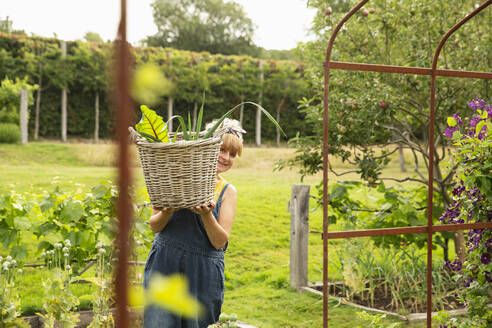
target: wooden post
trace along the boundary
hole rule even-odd
[[[61,99],[62,97],[61,104],[61,138],[63,142],[67,142],[67,92],[66,88],[62,88]],[[62,41],[61,46],[62,57],[64,61],[66,57],[67,48],[66,41]]]
[[[258,107],[256,111],[256,115],[255,142],[257,146],[261,146],[261,116],[262,112]],[[259,65],[260,67],[260,87],[258,104],[262,107],[263,93],[264,74],[263,69],[264,61],[260,61]]]
[[[172,132],[173,131],[173,127],[172,120],[170,120],[170,119],[173,115],[173,98],[172,96],[168,96],[168,109],[167,107],[168,115],[168,120],[169,120],[168,127],[168,132]]]
[[[302,287],[307,286],[308,280],[308,240],[309,226],[308,222],[309,212],[310,185],[293,184],[290,205],[291,220],[290,239],[290,285],[298,290]]]
[[[28,140],[28,93],[26,89],[22,89],[20,92],[20,130],[21,140],[22,144],[27,144]]]
[[[95,100],[95,118],[94,135],[94,139],[95,143],[98,143],[99,139],[99,92],[96,91]]]

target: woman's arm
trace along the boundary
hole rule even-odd
[[[161,209],[157,208],[153,208],[152,210],[152,214],[149,220],[149,224],[152,231],[155,233],[162,231],[167,224],[171,216],[175,210],[176,209],[164,208]]]
[[[200,214],[208,237],[211,243],[217,250],[225,246],[229,238],[236,212],[237,192],[235,188],[231,185],[229,185],[224,194],[222,199],[222,203],[218,220],[213,216],[212,211],[215,207],[215,205],[208,207],[204,205],[196,207],[192,209],[196,213]]]

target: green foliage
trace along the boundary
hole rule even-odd
[[[72,328],[76,327],[79,320],[79,314],[72,312],[79,304],[79,299],[72,294],[69,288],[71,281],[70,272],[66,270],[57,268],[54,272],[53,277],[46,279],[43,283],[43,289],[45,293],[43,309],[45,313],[44,314],[40,313],[44,320],[45,327],[50,328],[60,327],[61,328]]]
[[[10,18],[8,16],[4,19],[0,19],[0,33],[5,33],[9,34],[12,30],[13,21],[8,19]]]
[[[109,246],[113,240],[114,224],[116,217],[114,203],[117,195],[115,187],[108,185],[97,185],[88,193],[84,193],[80,190],[69,192],[63,192],[58,186],[51,191],[40,195],[32,195],[28,198],[12,192],[0,197],[0,240],[6,250],[20,259],[24,258],[27,254],[27,245],[22,243],[22,233],[30,231],[38,244],[38,252],[55,251],[59,240],[68,240],[72,246],[71,251],[72,269],[76,273],[85,265],[84,261],[95,257],[98,253],[96,246],[99,241]],[[145,218],[141,217],[135,224],[135,238],[147,243],[151,241],[144,223]],[[64,268],[65,263],[59,263],[58,267]]]
[[[445,223],[458,223],[492,222],[492,117],[492,106],[485,101],[477,98],[470,102],[468,106],[472,111],[472,116],[468,123],[464,123],[456,113],[448,122],[447,136],[451,137],[454,147],[453,160],[457,170],[453,192],[453,200],[440,219]],[[458,258],[452,263],[446,263],[446,267],[453,270],[456,281],[460,282],[462,286],[459,294],[469,312],[468,317],[462,320],[454,318],[449,320],[449,324],[460,328],[477,327],[483,328],[488,327],[492,324],[492,312],[488,306],[491,297],[492,269],[492,229],[475,229],[468,232],[466,241],[467,255],[463,264]],[[440,321],[447,321],[447,316],[443,315]]]
[[[166,47],[171,47],[179,49],[197,51],[206,51],[211,53],[234,54],[253,54],[257,52],[252,40],[254,29],[253,21],[247,17],[241,5],[233,2],[225,2],[221,0],[155,0],[152,4],[154,21],[158,29],[158,33],[147,38],[146,43],[151,46]]]
[[[394,323],[390,325],[387,325],[381,322],[380,321],[386,317],[386,314],[370,314],[365,311],[361,311],[363,312],[357,312],[357,315],[369,326],[365,326],[363,327],[378,328],[390,328],[401,327],[401,323]]]
[[[141,122],[136,125],[136,130],[144,137],[155,142],[168,142],[167,127],[162,118],[153,111],[148,109],[146,105],[142,105],[141,108],[143,114]],[[181,130],[183,131],[183,140],[198,140],[202,122],[203,112],[203,101],[198,116],[198,121],[196,131],[193,131],[191,118],[188,112],[188,124],[186,124],[183,118],[179,115],[175,115],[169,119],[171,120],[177,118],[179,122]],[[235,111],[240,106],[246,104],[251,104],[260,109],[265,116],[285,135],[285,133],[273,117],[261,106],[252,102],[245,102],[235,106],[220,117],[211,128],[206,131],[202,139],[210,138],[215,132],[223,121]]]
[[[391,300],[390,304],[400,313],[406,314],[411,313],[425,312],[423,306],[426,300],[426,260],[425,253],[421,251],[414,244],[391,248],[380,249],[369,240],[353,239],[355,240],[344,240],[337,243],[336,252],[338,265],[337,269],[343,278],[345,293],[350,300],[361,300],[373,306],[377,300],[379,295]],[[433,266],[433,291],[434,298],[433,309],[441,309],[447,306],[454,306],[446,299],[457,291],[457,287],[455,281],[447,270],[443,270],[442,263],[435,262]]]
[[[427,203],[427,189],[420,187],[387,186],[382,182],[375,186],[368,186],[361,182],[353,181],[339,181],[330,186],[328,193],[328,199],[329,223],[342,225],[346,229],[374,229],[393,228],[409,226],[421,226],[427,223],[426,207]],[[382,246],[388,248],[392,247],[398,249],[411,244],[421,248],[426,247],[427,236],[418,234],[407,234],[403,235],[381,236],[371,237],[377,246]],[[443,208],[440,196],[436,191],[434,196],[436,200],[433,210],[434,220],[437,221]],[[434,244],[446,247],[443,238],[450,238],[450,233],[434,233]],[[322,206],[323,187],[321,183],[316,187],[318,206]]]
[[[0,35],[0,79],[7,77],[11,79],[27,77],[27,81],[30,85],[41,84],[39,122],[39,137],[56,138],[60,136],[60,96],[62,88],[68,88],[67,110],[68,120],[68,135],[73,137],[92,138],[95,123],[94,110],[95,95],[99,95],[100,138],[108,138],[113,135],[114,115],[112,109],[113,73],[111,60],[115,55],[111,43],[67,42],[67,58],[61,61],[61,41],[54,39]],[[168,97],[162,99],[162,95],[168,95],[174,99],[174,114],[184,116],[200,104],[204,91],[207,95],[203,117],[204,122],[210,121],[220,116],[226,111],[246,99],[256,100],[260,92],[260,60],[246,56],[227,56],[219,54],[213,56],[206,52],[200,53],[167,48],[142,47],[132,49],[132,66],[138,70],[146,64],[154,64],[174,87],[163,87],[154,105],[144,101],[136,101],[162,109],[167,108]],[[287,135],[293,136],[300,129],[304,130],[309,129],[297,107],[297,102],[306,86],[298,82],[303,73],[301,63],[291,61],[279,62],[267,61],[263,67],[265,79],[263,86],[264,95],[262,106],[271,110],[277,108],[283,95],[287,94],[278,119]],[[280,87],[276,86],[278,79],[270,81],[270,76],[282,74],[283,70],[288,71],[289,85],[299,83],[297,89],[291,88],[284,90]],[[255,115],[250,110],[244,117],[243,126],[247,131],[255,131]],[[276,132],[275,125],[262,125],[262,137],[266,140],[274,140]],[[30,105],[31,113],[29,124],[30,134],[34,129],[34,116]],[[252,141],[255,133],[249,133],[244,136],[246,142]],[[141,90],[149,90],[148,79],[144,79]],[[135,106],[134,123],[139,120],[138,110]],[[150,83],[154,91],[156,86],[153,79]],[[280,90],[282,94],[276,95],[274,90]],[[233,115],[238,118],[239,108]],[[161,110],[158,115],[168,114]]]
[[[37,89],[37,85],[30,85],[27,80],[27,77],[21,80],[19,78],[15,78],[15,81],[11,80],[6,76],[1,82],[0,91],[0,122],[6,123],[10,123],[19,124],[20,91],[25,88],[28,92],[28,105],[31,105],[33,102],[33,98],[32,93]]]
[[[135,127],[137,131],[141,133],[144,137],[148,138],[153,141],[168,142],[169,140],[167,126],[164,122],[161,116],[157,115],[156,112],[150,109],[146,105],[141,105],[140,108],[142,113],[142,117],[139,123]]]
[[[0,143],[18,143],[20,140],[20,129],[18,125],[13,123],[0,123]]]
[[[6,256],[5,261],[0,255],[0,327],[3,328],[14,327],[25,328],[30,327],[27,322],[18,317],[20,316],[20,300],[18,292],[16,289],[16,284],[19,280],[19,277],[22,273],[22,269],[17,269],[17,261],[10,256]]]
[[[391,150],[401,146],[412,150],[417,155],[427,156],[427,147],[423,146],[428,140],[429,104],[429,77],[411,75],[364,72],[352,72],[332,69],[330,76],[330,108],[328,132],[329,154],[359,166],[361,177],[367,181],[378,178],[380,171],[372,169],[386,165],[384,161],[378,162],[375,154],[369,154],[368,149],[375,144],[391,146]],[[338,35],[332,53],[331,60],[422,67],[430,67],[435,48],[443,34],[459,20],[472,10],[475,2],[471,0],[447,2],[377,0],[369,2],[366,14],[356,13],[344,26]],[[307,5],[318,10],[313,26],[317,40],[300,45],[300,50],[307,65],[304,76],[311,92],[301,102],[301,107],[315,134],[303,133],[302,137],[315,135],[317,140],[307,152],[321,155],[323,99],[323,64],[326,54],[326,46],[335,26],[345,14],[349,6],[355,5],[355,1],[328,2],[320,0],[310,0]],[[490,15],[490,9],[475,17],[454,34],[447,44],[438,63],[440,68],[457,68],[478,71],[488,71],[492,61],[489,49],[492,41],[484,27]],[[436,136],[442,135],[445,127],[442,119],[465,104],[471,91],[481,94],[490,94],[490,83],[468,79],[440,79],[437,86]],[[448,191],[450,179],[442,171],[434,176],[439,190]],[[303,158],[299,155],[296,162],[311,167],[305,171],[313,171],[312,163],[317,161],[303,162]],[[435,167],[440,170],[439,165],[445,156],[444,152],[435,157]],[[437,137],[436,146],[447,144],[446,140]],[[425,184],[425,175],[416,170],[417,174]],[[474,56],[470,53],[473,50],[485,56]],[[363,153],[366,161],[356,160]],[[327,13],[329,4],[334,12]],[[479,44],[472,40],[483,40]],[[370,166],[359,165],[370,162]],[[449,198],[443,194],[445,202]]]
[[[112,273],[111,263],[106,261],[106,249],[102,243],[98,243],[97,247],[98,251],[96,277],[84,278],[97,286],[97,292],[93,295],[89,295],[92,301],[94,317],[88,328],[114,328],[114,319],[110,310],[110,303],[112,300],[112,295],[113,293],[111,280],[107,274],[111,275]]]
[[[85,33],[84,38],[87,42],[92,42],[99,43],[104,42],[101,36],[96,32],[90,32],[90,31]]]
[[[209,325],[208,328],[238,328],[239,326],[237,322],[238,316],[234,313],[229,315],[225,313],[221,313],[219,320],[216,324]]]

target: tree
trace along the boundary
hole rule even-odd
[[[291,63],[285,62],[280,62],[276,65],[271,65],[270,73],[268,71],[268,83],[265,87],[265,95],[276,109],[276,120],[280,125],[280,115],[281,111],[285,110],[288,103],[295,104],[297,99],[300,99],[301,94],[304,90],[304,82],[300,75],[301,68]],[[279,147],[280,144],[280,130],[277,128],[276,142]]]
[[[257,47],[253,44],[252,38],[255,28],[251,19],[247,17],[241,5],[233,2],[225,2],[221,0],[155,0],[152,4],[154,21],[158,29],[158,33],[145,39],[146,45],[153,46],[170,47],[179,49],[197,51],[206,51],[214,54],[218,53],[227,54],[248,54],[252,55],[258,53]]]
[[[429,166],[428,140],[429,120],[429,77],[425,76],[342,71],[332,70],[330,74],[330,100],[329,153],[353,165],[357,173],[372,186],[387,181],[427,183],[425,171]],[[355,14],[340,32],[333,49],[331,60],[424,67],[430,67],[435,49],[444,33],[474,8],[475,2],[471,0],[445,2],[376,0],[371,2],[369,7]],[[345,13],[329,11],[325,0],[309,0],[308,5],[318,9],[313,28],[318,37],[316,41],[300,45],[300,51],[308,65],[305,75],[312,93],[300,104],[315,132],[313,136],[302,136],[293,140],[299,148],[299,154],[293,162],[303,165],[304,172],[314,173],[321,168],[323,93],[323,72],[322,67],[329,39],[335,26]],[[441,209],[451,203],[450,191],[455,169],[445,167],[448,143],[443,137],[446,118],[456,111],[460,112],[470,98],[480,95],[485,98],[490,97],[490,82],[477,80],[452,78],[439,78],[437,82],[434,169],[434,188],[442,200]],[[486,30],[490,13],[482,13],[466,24],[452,36],[441,54],[438,68],[489,71],[492,63],[490,30]],[[382,169],[389,160],[389,156],[403,147],[413,155],[414,171],[402,179],[381,176]],[[462,233],[455,233],[455,249],[460,258],[464,257]],[[436,235],[436,242],[442,246],[447,258],[447,240],[452,234]],[[383,228],[387,222],[380,220],[370,228]],[[382,146],[385,151],[375,152],[375,145]],[[345,173],[335,171],[329,164],[329,169],[338,176]],[[435,210],[435,219],[440,216],[439,210]]]
[[[84,36],[84,38],[87,42],[102,43],[104,42],[102,38],[99,34],[95,32],[92,32],[88,31]]]
[[[10,20],[9,19],[8,15],[4,20],[0,19],[0,32],[3,33],[10,34],[12,30],[12,26],[13,22]]]
[[[74,58],[76,70],[74,79],[83,86],[83,91],[89,93],[94,94],[94,140],[97,144],[99,140],[99,116],[100,93],[107,91],[108,76],[107,75],[107,66],[109,55],[109,51],[97,45],[90,46],[85,43],[79,43],[78,46],[74,50]]]

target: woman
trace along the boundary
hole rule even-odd
[[[229,120],[224,122],[228,132],[223,137],[218,158],[215,197],[213,202],[192,208],[184,209],[154,208],[149,223],[153,232],[157,233],[146,263],[144,273],[144,287],[147,288],[149,278],[154,271],[166,275],[177,273],[184,274],[188,281],[191,293],[204,307],[204,312],[202,316],[196,319],[181,318],[155,306],[146,307],[144,313],[144,328],[176,328],[183,327],[204,328],[218,321],[224,296],[224,252],[227,247],[230,234],[236,211],[237,190],[219,175],[230,169],[234,163],[236,156],[240,156],[242,152],[242,140],[241,133],[246,132]]]

